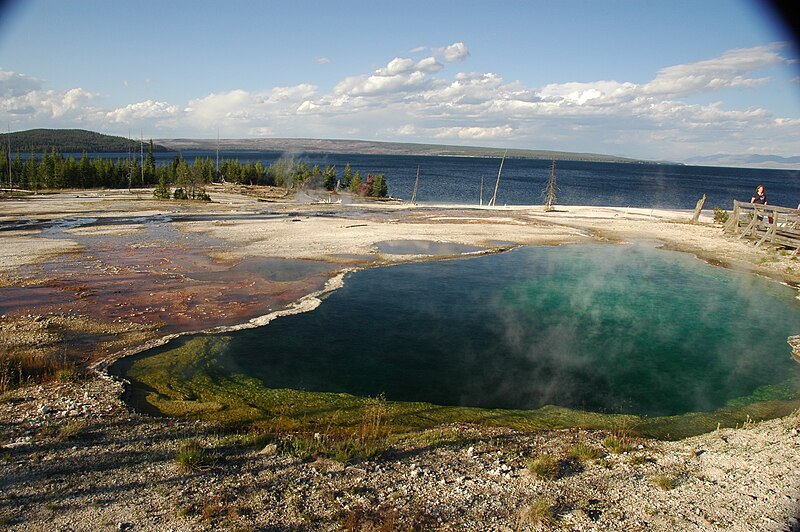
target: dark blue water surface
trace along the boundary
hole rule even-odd
[[[682,165],[556,161],[556,171],[558,194],[557,203],[564,205],[598,205],[655,208],[693,208],[703,194],[707,195],[706,207],[732,208],[732,200],[749,201],[757,184],[764,184],[770,204],[796,207],[800,201],[800,171],[691,166]],[[312,164],[335,165],[340,176],[346,164],[364,176],[368,173],[385,173],[390,195],[407,200],[411,199],[418,166],[421,177],[416,200],[421,203],[479,203],[481,178],[484,177],[484,204],[493,193],[500,164],[500,158],[469,157],[306,153],[291,155],[279,152],[237,151],[222,151],[219,158],[259,161],[268,165],[282,158],[294,157]],[[496,205],[520,205],[541,204],[552,161],[508,158],[503,167]],[[196,157],[216,159],[216,151],[187,150],[181,153],[190,162]],[[178,154],[171,152],[155,153],[157,163],[162,164],[170,161]],[[128,154],[99,154],[112,159],[117,155],[123,158]]]
[[[332,293],[316,311],[275,320],[266,327],[235,332],[214,348],[219,371],[256,377],[267,387],[373,396],[383,393],[388,400],[497,408],[532,409],[549,404],[600,412],[664,415],[713,410],[761,392],[761,400],[795,394],[800,380],[800,366],[791,360],[787,336],[800,333],[800,309],[795,290],[760,278],[706,265],[689,255],[659,250],[646,245],[585,245],[577,246],[524,248],[492,256],[386,267],[355,272],[348,277],[344,288]],[[156,357],[177,346],[173,343],[144,354]],[[179,340],[177,345],[192,341],[190,337]]]

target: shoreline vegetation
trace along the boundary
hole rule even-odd
[[[210,200],[205,188],[214,183],[228,183],[239,185],[279,187],[290,191],[297,189],[325,190],[333,194],[343,190],[363,197],[388,198],[388,184],[384,173],[362,175],[346,164],[340,177],[335,166],[312,164],[292,158],[281,159],[265,167],[260,161],[243,163],[238,159],[224,158],[216,163],[209,157],[196,157],[192,163],[187,162],[179,152],[170,163],[156,164],[154,156],[155,148],[151,139],[145,156],[142,144],[140,153],[131,152],[128,157],[115,160],[98,157],[89,158],[85,149],[78,160],[72,155],[65,156],[54,147],[39,154],[32,152],[24,160],[19,150],[12,159],[5,146],[0,146],[0,184],[7,177],[5,193],[12,194],[15,188],[24,193],[68,189],[100,189],[104,188],[129,189],[142,189],[155,186],[153,194],[157,199]]]
[[[321,415],[319,423],[303,425],[277,411],[268,424],[196,422],[194,415],[172,420],[131,410],[123,383],[87,368],[104,366],[141,346],[175,334],[246,323],[260,324],[321,289],[343,271],[447,256],[381,254],[375,244],[399,238],[491,247],[500,237],[508,245],[548,245],[652,239],[717,265],[755,273],[798,287],[800,266],[788,253],[724,236],[709,214],[691,224],[689,211],[561,206],[549,213],[541,206],[494,207],[413,205],[381,202],[328,203],[328,192],[211,184],[208,202],[162,202],[151,191],[91,190],[14,197],[0,202],[5,247],[0,250],[0,293],[4,294],[0,337],[13,356],[41,362],[43,379],[18,387],[9,375],[0,394],[0,450],[6,461],[0,477],[0,521],[12,531],[47,526],[260,529],[267,527],[320,530],[397,528],[528,529],[556,526],[578,529],[703,529],[709,527],[796,529],[800,496],[800,414],[789,403],[780,418],[765,422],[756,414],[691,438],[668,442],[644,438],[622,417],[615,426],[561,429],[504,424],[498,412],[485,411],[483,421],[445,417],[406,431],[391,430],[394,405],[379,397],[363,399],[334,413],[330,409],[332,398],[285,392],[275,404],[305,401]],[[218,279],[250,260],[331,264],[331,271],[290,282],[259,282],[245,289],[259,300],[246,303],[235,297],[239,281]],[[154,390],[159,398],[186,413],[218,408],[189,387],[179,390],[172,383],[172,398]],[[417,405],[417,416],[430,419],[430,405]],[[142,487],[124,493],[111,487],[120,483]],[[240,381],[236,392],[246,398],[249,383]],[[210,273],[199,280],[188,275],[199,268]],[[70,225],[70,221],[88,219],[96,222]]]

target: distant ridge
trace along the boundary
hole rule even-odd
[[[218,146],[224,150],[330,153],[483,157],[501,157],[506,150],[508,157],[534,159],[569,161],[604,162],[660,165],[666,164],[800,170],[800,156],[787,156],[755,154],[719,154],[694,157],[682,162],[646,160],[592,153],[526,149],[512,149],[484,147],[337,139],[279,138],[232,139],[154,139],[153,149],[158,152],[192,150],[214,151]],[[61,153],[99,153],[139,151],[141,140],[103,134],[81,129],[47,129],[41,128],[10,133],[11,152],[38,153],[55,149]],[[7,149],[9,134],[0,132],[0,149]],[[147,144],[151,139],[144,139]]]
[[[215,150],[219,141],[219,149],[230,150],[337,153],[451,156],[501,157],[506,149],[502,148],[476,147],[444,145],[332,139],[266,138],[253,139],[168,139],[157,139],[158,143],[172,150]],[[596,162],[617,162],[647,164],[658,164],[648,161],[598,154],[542,150],[508,149],[508,157],[553,160],[587,161]]]
[[[752,168],[791,169],[800,169],[800,156],[793,156],[787,157],[775,155],[753,154],[745,154],[741,155],[733,154],[716,154],[714,155],[694,157],[685,161],[689,164],[711,166],[745,167]]]
[[[112,136],[80,129],[33,129],[29,130],[0,134],[0,147],[7,148],[10,138],[11,152],[14,153],[18,151],[24,153],[49,151],[54,148],[61,153],[80,153],[84,151],[91,153],[124,152],[140,149],[140,141],[117,136]],[[153,151],[168,151],[164,146],[154,144]]]

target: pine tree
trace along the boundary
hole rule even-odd
[[[166,173],[162,173],[159,179],[158,184],[154,192],[154,197],[161,199],[170,199],[170,189]]]
[[[145,183],[151,183],[155,180],[156,172],[155,157],[154,159],[153,148],[154,150],[152,138],[149,143],[147,154],[144,161],[144,175]]]
[[[348,190],[351,192],[357,192],[361,186],[361,181],[360,172],[356,172],[352,177],[349,183]]]
[[[336,170],[335,166],[327,165],[323,174],[324,179],[323,181],[323,185],[325,189],[331,191],[336,188]]]
[[[384,174],[382,173],[375,176],[372,185],[371,196],[383,198],[388,196],[388,187],[386,183]]]
[[[348,162],[345,167],[342,176],[341,186],[346,190],[350,190],[350,185],[354,175],[350,166]]]

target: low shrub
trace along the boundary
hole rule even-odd
[[[82,434],[86,427],[84,423],[75,421],[70,421],[60,429],[56,435],[56,439],[59,441],[65,441],[72,440],[78,438]]]
[[[278,445],[281,451],[292,456],[305,460],[313,460],[321,457],[329,458],[342,463],[351,463],[366,460],[380,456],[386,450],[386,439],[362,438],[356,435],[340,434],[316,434],[306,434],[292,435],[282,439]]]
[[[604,453],[602,450],[583,443],[578,443],[569,449],[568,456],[582,462],[594,460],[602,457]]]
[[[551,455],[540,455],[530,459],[526,464],[529,472],[536,477],[547,480],[556,480],[558,477],[561,465],[561,461],[557,458]]]
[[[672,490],[675,486],[675,480],[671,477],[665,474],[658,474],[652,478],[653,483],[658,487],[664,490]]]
[[[714,207],[713,212],[713,219],[714,223],[725,224],[729,219],[729,213],[726,211],[718,207]]]
[[[630,442],[627,436],[621,435],[610,435],[605,438],[603,444],[611,453],[620,454],[631,451],[634,447]]]
[[[175,460],[180,470],[184,472],[191,472],[208,470],[213,464],[213,458],[203,446],[196,440],[188,440],[179,447]]]
[[[74,364],[66,360],[57,360],[50,357],[42,357],[33,355],[19,354],[5,355],[0,353],[0,395],[26,384],[47,382],[54,380],[61,382],[73,382],[80,379],[81,374]]]
[[[549,498],[541,497],[535,500],[529,505],[523,508],[518,515],[519,528],[534,526],[542,526],[550,528],[556,525],[557,521],[554,507]]]

